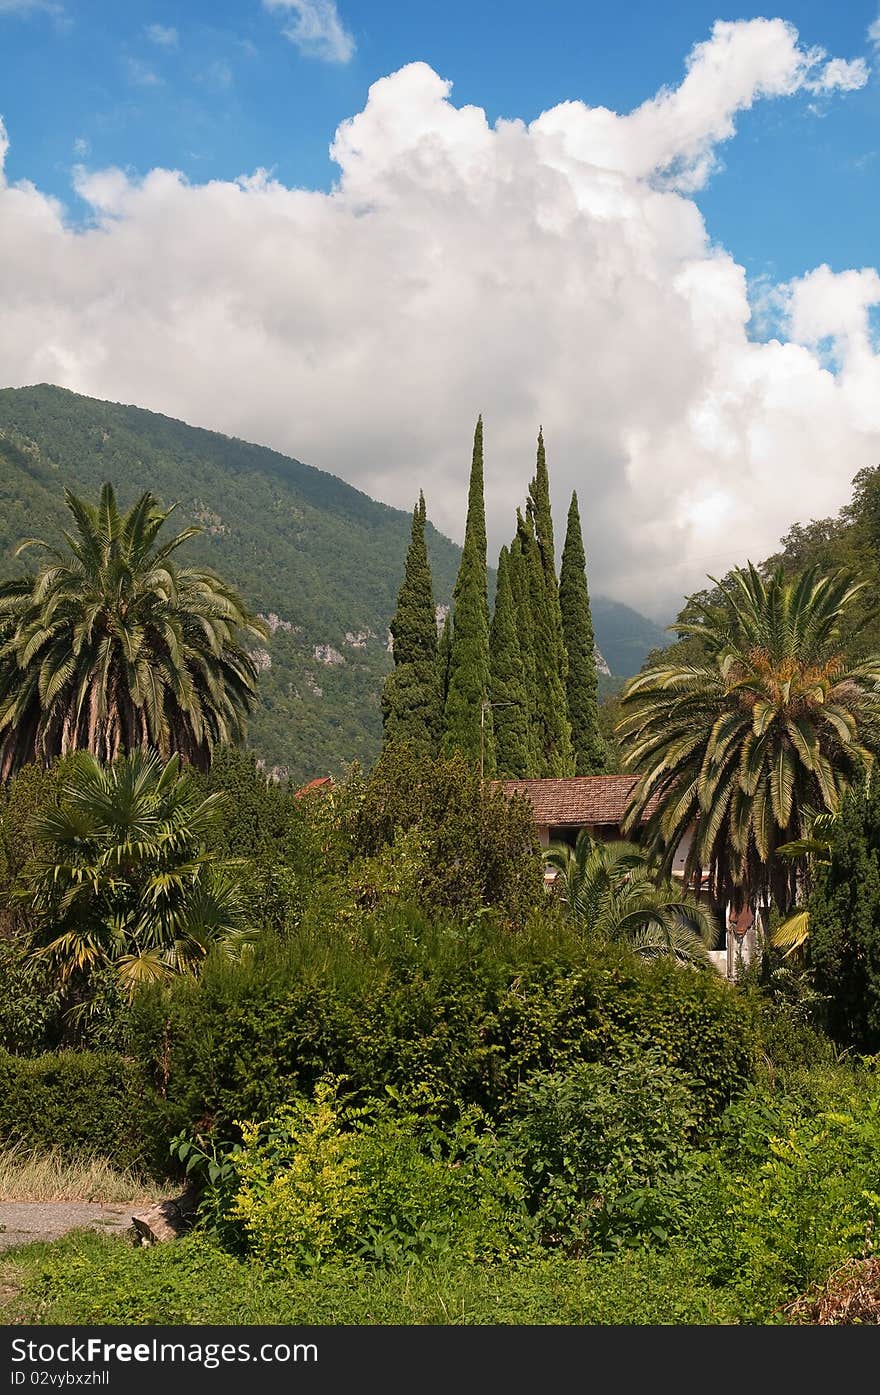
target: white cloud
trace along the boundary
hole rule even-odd
[[[267,10],[290,13],[294,22],[282,31],[293,42],[304,56],[317,58],[325,61],[344,64],[351,60],[356,48],[354,37],[345,27],[338,13],[336,0],[262,0]]]
[[[73,153],[80,159],[87,157],[90,153],[91,147],[89,140],[83,137],[77,137],[73,143]]]
[[[129,80],[133,85],[149,88],[165,85],[162,77],[146,64],[137,59],[130,58],[126,61]]]
[[[817,78],[807,85],[814,91],[825,92],[837,90],[846,91],[858,90],[866,85],[869,75],[869,70],[865,60],[860,58],[849,61],[836,58],[829,61],[822,69]]]
[[[708,573],[769,553],[793,520],[825,516],[847,500],[855,471],[880,460],[880,362],[869,333],[869,312],[880,300],[880,279],[873,268],[835,273],[823,266],[789,285],[763,288],[781,337],[757,344],[747,334],[750,310],[746,272],[710,238],[691,192],[706,180],[737,116],[757,100],[805,92],[829,66],[827,56],[804,50],[781,20],[719,25],[691,55],[684,81],[626,115],[568,102],[532,121],[489,122],[477,106],[455,107],[448,82],[419,62],[373,84],[364,110],[339,128],[332,148],[340,179],[331,193],[287,188],[261,170],[237,181],[193,185],[177,172],[156,169],[140,182],[117,169],[77,172],[76,189],[92,208],[93,226],[74,230],[57,204],[29,184],[3,185],[0,146],[0,383],[53,381],[96,396],[135,403],[289,452],[347,479],[374,496],[408,509],[422,485],[434,523],[461,537],[474,419],[484,412],[488,512],[493,553],[512,534],[513,512],[533,471],[536,427],[544,423],[559,531],[572,487],[579,491],[593,587],[663,616]]]
[[[870,44],[876,49],[880,49],[880,15],[870,25],[867,32],[867,38]]]
[[[174,48],[178,47],[179,37],[177,29],[171,26],[164,26],[158,23],[154,23],[147,26],[145,32],[150,41],[160,47],[169,48]]]
[[[23,16],[39,12],[47,13],[59,21],[64,21],[65,13],[63,5],[52,0],[0,0],[0,15],[11,14]]]

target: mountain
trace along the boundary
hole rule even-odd
[[[667,647],[672,638],[663,628],[627,605],[603,596],[591,597],[591,609],[594,629],[600,650],[614,676],[631,676],[639,671],[650,650]]]
[[[14,547],[26,535],[56,541],[65,522],[64,487],[93,499],[106,479],[113,483],[124,506],[147,487],[167,503],[177,501],[176,526],[198,523],[204,531],[188,545],[188,555],[230,579],[272,627],[271,640],[259,652],[261,702],[250,723],[250,742],[268,766],[299,780],[334,771],[356,758],[366,764],[376,755],[381,734],[380,691],[390,664],[387,627],[395,605],[410,534],[411,515],[375,501],[338,478],[282,454],[135,407],[91,399],[54,386],[0,390],[0,574],[8,575],[34,561],[13,558]],[[614,673],[633,673],[663,632],[630,608],[596,596],[592,609],[598,645]],[[438,605],[450,604],[461,549],[428,525],[427,540]]]

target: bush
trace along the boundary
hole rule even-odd
[[[870,1252],[875,1244],[880,1213],[880,1071],[875,1064],[849,1075],[841,1070],[795,1075],[784,1092],[750,1091],[727,1112],[719,1137],[720,1149],[707,1172],[702,1207],[695,1208],[691,1239],[702,1241],[709,1276],[735,1290],[747,1315],[760,1320],[852,1257]]]
[[[243,1125],[244,1147],[230,1159],[240,1184],[231,1212],[243,1220],[252,1254],[273,1269],[292,1272],[332,1258],[356,1257],[386,1264],[453,1253],[462,1261],[508,1258],[522,1248],[527,1230],[520,1177],[504,1166],[501,1150],[490,1134],[477,1134],[467,1119],[445,1134],[412,1115],[394,1115],[386,1104],[375,1103],[355,1111],[342,1103],[332,1082],[319,1082],[313,1101],[294,1100],[261,1125]]]
[[[508,799],[498,787],[482,782],[465,757],[430,758],[402,741],[385,750],[365,780],[356,772],[351,793],[340,793],[341,822],[354,859],[376,859],[402,835],[418,829],[420,854],[415,878],[417,903],[428,911],[450,912],[467,919],[483,908],[494,908],[503,922],[519,928],[543,898],[543,867],[531,807],[523,797]]]
[[[844,801],[832,829],[830,865],[819,869],[815,888],[808,901],[811,928],[807,947],[817,990],[828,997],[828,1025],[837,1042],[856,1051],[875,1052],[880,1050],[880,786],[876,780],[871,788],[851,792]]]
[[[167,1142],[151,1126],[152,1114],[145,1096],[143,1075],[136,1064],[115,1053],[65,1051],[24,1060],[0,1051],[0,1145],[19,1144],[38,1151],[57,1150],[63,1157],[102,1156],[119,1169],[156,1170],[156,1176],[167,1172]]]
[[[683,1202],[695,1174],[693,1141],[696,1113],[691,1080],[665,1062],[656,1050],[649,1050],[612,1064],[597,1062],[579,1065],[568,1074],[537,1075],[521,1089],[508,1136],[527,1181],[528,1199],[545,1242],[560,1243],[571,1249],[612,1251],[628,1243],[664,1244],[687,1216]]]
[[[521,1083],[538,1071],[566,1071],[579,1062],[619,1058],[634,1045],[655,1046],[666,1063],[695,1076],[694,1105],[702,1123],[719,1113],[753,1073],[752,1015],[723,981],[661,962],[645,965],[622,949],[602,950],[585,963],[576,936],[551,920],[537,919],[515,937],[484,918],[470,927],[428,920],[413,908],[393,906],[342,926],[333,918],[286,942],[266,941],[238,964],[210,957],[200,978],[140,994],[134,1006],[131,1051],[149,1069],[169,1136],[193,1128],[227,1135],[236,1118],[265,1119],[295,1095],[310,1095],[323,1074],[345,1077],[348,1090],[364,1099],[392,1087],[448,1122],[471,1105],[498,1119],[509,1108]]]

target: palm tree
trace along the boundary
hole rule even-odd
[[[177,755],[165,762],[154,752],[134,752],[105,767],[86,751],[72,756],[57,806],[42,814],[32,825],[38,854],[19,893],[33,925],[33,956],[51,961],[64,985],[88,996],[88,982],[95,970],[112,967],[128,996],[141,984],[195,969],[214,943],[235,951],[248,940],[243,893],[244,863],[225,858],[220,866],[214,848],[222,815],[222,795],[203,796],[192,773],[181,769]]]
[[[256,668],[240,641],[244,635],[264,636],[264,626],[230,587],[210,570],[179,565],[172,554],[200,529],[190,526],[161,544],[156,538],[172,510],[160,508],[154,496],[146,491],[126,514],[119,511],[111,484],[104,484],[97,507],[66,491],[66,502],[75,522],[75,533],[64,532],[66,548],[54,548],[36,539],[25,540],[17,551],[40,545],[49,557],[38,573],[0,585],[0,779],[5,779],[27,760],[47,763],[70,750],[86,749],[107,762],[132,749],[152,747],[166,757],[175,752],[204,769],[216,744],[241,739],[244,720],[255,700]]]
[[[843,792],[871,766],[880,718],[880,655],[855,663],[848,662],[846,626],[854,599],[865,589],[842,573],[821,577],[815,568],[788,582],[780,569],[766,581],[751,563],[720,584],[720,604],[697,603],[700,619],[675,628],[700,639],[706,658],[692,663],[659,663],[628,681],[622,696],[623,717],[618,726],[627,767],[641,773],[624,815],[625,830],[646,816],[646,845],[659,854],[666,869],[685,834],[692,834],[685,870],[688,880],[707,872],[717,907],[762,904],[766,920],[771,897],[786,912],[797,898],[798,863],[777,857],[781,845],[807,837],[812,810],[836,812]]]
[[[670,956],[682,962],[703,966],[709,963],[707,951],[715,941],[718,927],[710,910],[689,893],[660,876],[646,853],[630,842],[596,842],[585,828],[579,832],[574,848],[564,843],[551,844],[544,852],[545,862],[556,871],[552,889],[581,929],[609,941],[628,944],[640,957]]]

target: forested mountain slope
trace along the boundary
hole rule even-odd
[[[381,732],[379,693],[391,661],[387,649],[387,626],[394,607],[410,533],[410,515],[377,502],[335,477],[269,449],[197,428],[153,412],[92,399],[52,386],[0,390],[0,569],[4,575],[34,562],[34,553],[17,562],[12,551],[24,536],[40,536],[54,542],[65,523],[64,487],[94,498],[105,479],[113,483],[123,506],[148,487],[166,503],[178,501],[177,526],[197,522],[205,531],[188,545],[190,556],[228,576],[272,626],[272,638],[261,653],[261,703],[250,724],[250,742],[269,766],[284,769],[296,780],[338,770],[355,758],[367,763],[377,753]],[[664,640],[658,628],[625,606],[593,598],[596,638],[614,673],[634,673],[650,647]],[[461,549],[428,525],[427,538],[437,602],[450,604]]]

